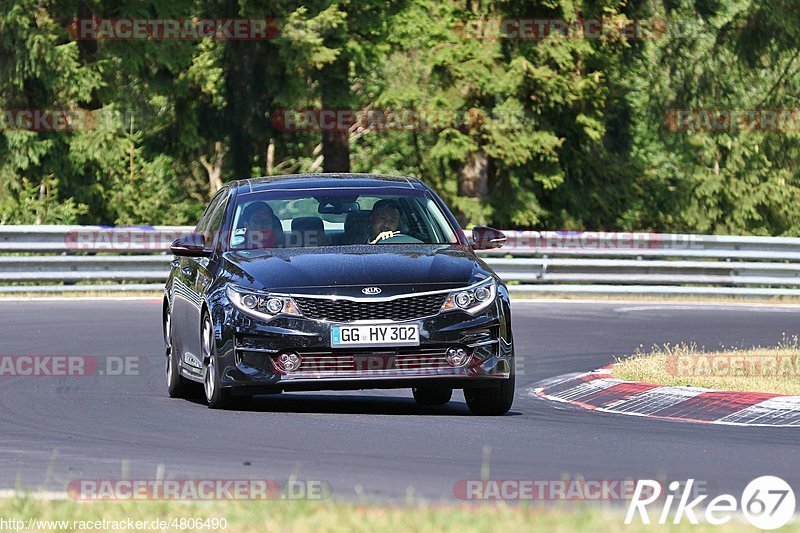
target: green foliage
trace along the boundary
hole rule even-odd
[[[694,3],[674,6],[669,16],[682,21],[679,32],[668,33],[663,43],[651,50],[649,60],[660,65],[658,69],[641,70],[650,99],[641,98],[634,151],[649,158],[639,161],[647,176],[644,191],[650,191],[651,204],[640,212],[641,218],[654,227],[707,233],[768,235],[797,234],[800,230],[800,218],[794,206],[800,193],[798,170],[798,128],[772,131],[768,128],[707,128],[711,123],[696,119],[687,131],[671,131],[655,121],[655,117],[664,117],[668,109],[697,109],[707,118],[714,111],[725,113],[738,110],[762,110],[768,113],[775,110],[795,108],[800,87],[800,64],[796,47],[785,47],[789,35],[796,31],[797,13],[788,13],[783,3],[720,2],[716,9],[700,19],[690,19]],[[755,38],[752,32],[752,22],[766,18],[773,21],[780,18],[789,24],[771,24],[768,33]],[[628,224],[637,224],[634,216]]]
[[[793,0],[738,0],[646,2],[539,0],[460,1],[382,0],[239,2],[180,0],[169,3],[47,0],[7,0],[0,15],[0,109],[90,110],[97,123],[70,131],[29,131],[0,127],[0,222],[73,222],[115,224],[192,224],[214,190],[213,171],[219,170],[223,181],[267,174],[321,170],[322,134],[317,131],[282,131],[271,120],[276,109],[400,110],[453,118],[453,122],[383,129],[352,129],[348,141],[352,171],[416,175],[431,185],[453,207],[463,224],[490,224],[509,228],[604,229],[800,235],[800,135],[798,127],[773,130],[677,128],[666,119],[676,110],[795,110],[800,99],[800,12]],[[279,37],[266,41],[183,40],[74,41],[65,30],[72,17],[116,18],[259,17],[279,19]],[[604,19],[606,29],[641,19],[667,19],[667,28],[639,41],[610,30],[597,39],[568,38],[555,32],[541,39],[504,39],[474,31],[484,21],[502,19]],[[477,175],[485,187],[469,188],[469,161],[485,161]]]
[[[47,176],[38,184],[31,184],[27,179],[23,178],[16,195],[0,197],[0,225],[9,224],[74,224],[79,216],[84,214],[89,210],[85,204],[76,204],[72,198],[65,201],[58,201],[58,181],[51,176]]]

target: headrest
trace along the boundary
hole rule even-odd
[[[249,220],[251,216],[255,213],[264,209],[268,210],[271,217],[274,217],[274,213],[269,205],[263,202],[253,202],[245,207],[240,215],[240,220],[246,224]]]
[[[371,211],[367,210],[363,211],[359,211],[348,213],[346,216],[344,224],[344,233],[349,234],[362,228],[366,227]]]
[[[292,231],[303,231],[301,232],[313,231],[324,232],[324,225],[321,218],[312,216],[308,216],[306,217],[298,217],[293,219],[291,225]]]

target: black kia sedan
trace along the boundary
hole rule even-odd
[[[171,397],[186,397],[202,384],[209,407],[224,408],[252,395],[299,391],[409,388],[420,405],[441,405],[450,401],[453,389],[463,389],[467,405],[474,415],[502,415],[510,409],[514,395],[514,356],[508,291],[496,274],[473,252],[503,246],[506,236],[490,227],[475,227],[469,241],[450,211],[432,190],[414,178],[351,174],[319,174],[250,179],[229,183],[214,196],[202,215],[194,233],[180,237],[170,246],[175,258],[164,290],[163,315],[168,390]]]

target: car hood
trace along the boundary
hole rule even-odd
[[[368,287],[380,287],[382,296],[460,287],[491,275],[488,267],[465,246],[455,245],[413,245],[353,246],[275,249],[229,252],[224,254],[232,282],[255,288],[281,292],[338,294],[363,296],[361,289]]]

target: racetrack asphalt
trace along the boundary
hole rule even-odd
[[[530,392],[537,382],[563,374],[594,370],[639,347],[662,343],[693,342],[706,347],[772,345],[800,330],[800,307],[642,303],[518,302],[512,308],[518,372],[516,400],[510,414],[503,417],[471,417],[459,390],[450,404],[439,408],[418,407],[407,390],[301,393],[259,397],[244,411],[211,411],[200,401],[169,399],[165,390],[159,301],[4,301],[0,303],[0,355],[74,355],[131,358],[138,366],[137,375],[72,377],[0,377],[0,488],[63,490],[74,479],[152,479],[160,469],[167,478],[241,479],[247,478],[321,480],[331,485],[336,498],[368,497],[405,499],[410,493],[434,501],[454,498],[453,485],[462,479],[479,479],[482,472],[494,479],[560,479],[564,476],[611,480],[650,478],[705,481],[712,493],[739,493],[750,480],[763,475],[779,475],[797,489],[800,485],[798,429],[716,426],[629,417],[588,411],[536,398]]]

